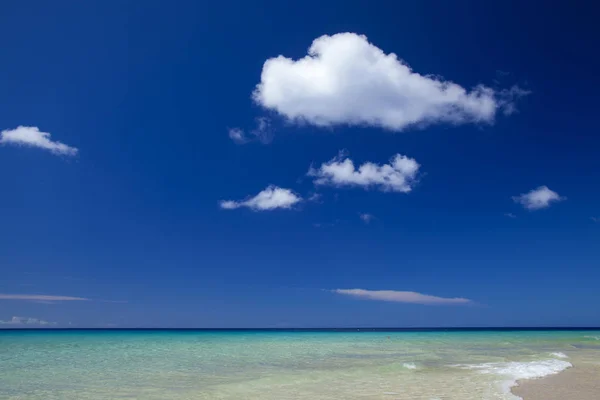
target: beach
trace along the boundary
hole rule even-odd
[[[514,387],[512,391],[515,395],[520,397],[524,400],[563,400],[567,399],[578,400],[596,400],[600,399],[600,364],[593,364],[592,363],[574,363],[573,367],[554,375],[532,380],[519,381],[519,386]]]
[[[527,400],[573,399],[578,400],[599,399],[596,379],[600,362],[600,332],[580,331],[507,331],[481,330],[385,331],[358,329],[352,330],[67,330],[60,331],[46,330],[0,331],[0,398],[11,400],[107,400],[117,398],[155,400],[341,400],[514,400],[520,396]]]

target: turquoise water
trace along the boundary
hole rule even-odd
[[[600,363],[600,331],[533,331],[385,332],[356,331],[352,332],[220,331],[0,331],[0,399],[78,399],[312,399],[395,399],[458,400],[515,399],[508,389],[518,379],[539,377],[558,372],[575,363]]]

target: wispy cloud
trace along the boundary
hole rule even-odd
[[[262,211],[278,209],[290,209],[294,205],[302,201],[302,198],[289,189],[282,188],[271,185],[253,197],[241,201],[227,200],[220,201],[220,208],[229,210],[244,207],[249,208],[255,211]]]
[[[566,200],[566,198],[551,190],[546,186],[541,186],[521,195],[512,197],[514,202],[521,204],[525,208],[529,210],[537,210],[550,207],[549,206],[553,203]]]
[[[365,188],[376,187],[383,191],[389,191],[407,193],[411,191],[415,182],[420,166],[415,159],[410,158],[403,155],[397,154],[391,159],[389,163],[380,165],[372,162],[367,162],[356,168],[352,160],[344,157],[343,152],[338,156],[328,162],[324,163],[317,169],[311,167],[307,175],[315,178],[313,182],[317,185],[344,186],[357,186]]]
[[[509,218],[513,219],[517,218],[515,214],[511,213],[506,213],[503,215]]]
[[[28,317],[24,317],[14,316],[9,320],[0,320],[0,325],[14,325],[43,326],[47,326],[56,325],[56,323],[34,318]]]
[[[60,301],[91,301],[87,298],[78,297],[66,296],[44,295],[36,294],[4,294],[0,293],[0,300],[13,300],[36,301],[45,301],[49,302]]]
[[[78,153],[78,149],[57,141],[53,141],[50,139],[51,135],[50,133],[40,131],[37,127],[20,126],[15,129],[9,130],[3,130],[0,134],[0,144],[33,147],[39,148],[50,151],[51,153],[59,155],[73,156]]]
[[[600,218],[596,217],[591,217],[591,220],[594,222],[600,222]]]
[[[368,224],[375,218],[374,215],[367,213],[363,213],[359,214],[360,219],[367,224]]]
[[[338,294],[350,296],[362,299],[383,301],[390,302],[410,303],[428,305],[463,305],[472,303],[471,300],[464,298],[447,298],[434,296],[408,291],[382,290],[348,289],[336,289],[331,291]]]
[[[271,120],[266,117],[260,117],[255,119],[256,126],[247,133],[245,130],[237,127],[228,129],[228,137],[237,144],[245,144],[254,141],[258,141],[264,144],[270,143],[273,137],[272,133]]]
[[[517,87],[497,91],[479,84],[470,91],[455,83],[427,73],[421,74],[414,71],[394,53],[387,53],[369,42],[366,36],[346,32],[331,36],[325,35],[314,40],[305,57],[295,60],[283,56],[267,59],[263,66],[260,82],[253,92],[253,100],[263,107],[275,111],[292,122],[308,123],[318,126],[351,125],[373,126],[395,131],[439,123],[457,124],[476,123],[492,123],[499,110],[508,114],[515,112],[515,99],[529,93]]]

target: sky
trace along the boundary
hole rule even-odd
[[[600,137],[597,126],[599,71],[597,12],[589,1],[554,4],[532,2],[428,1],[410,2],[324,1],[282,2],[112,1],[99,2],[45,1],[6,2],[0,6],[0,182],[0,327],[200,327],[367,327],[600,326]]]

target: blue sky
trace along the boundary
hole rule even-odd
[[[250,2],[60,2],[22,1],[1,5],[0,177],[0,327],[43,326],[109,327],[531,326],[536,325],[599,325],[600,149],[597,120],[600,57],[595,53],[595,11],[575,3],[560,6],[497,2],[380,2],[375,5],[360,1]]]

